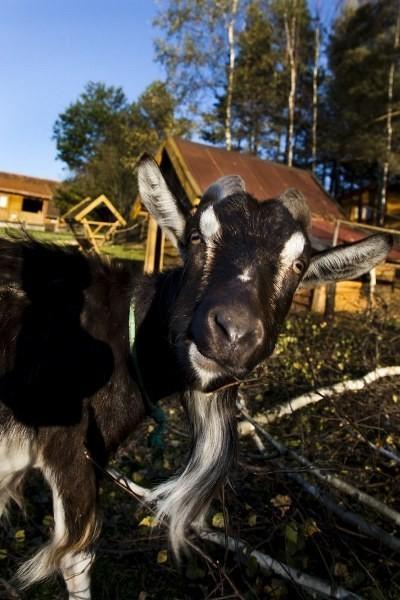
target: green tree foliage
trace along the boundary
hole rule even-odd
[[[306,0],[276,0],[272,2],[253,0],[247,7],[243,28],[238,38],[233,97],[233,109],[234,121],[233,128],[235,147],[276,160],[284,160],[287,150],[288,128],[288,97],[290,86],[290,69],[288,61],[284,18],[296,17],[295,53],[297,82],[295,100],[294,132],[295,136],[295,163],[307,164],[310,153],[311,104],[312,87],[313,24]],[[216,143],[222,142],[224,108],[226,100],[226,87],[216,95],[213,108],[204,114],[203,138]]]
[[[276,121],[272,119],[276,112],[277,79],[276,62],[273,49],[272,27],[258,3],[251,3],[248,8],[246,18],[245,27],[238,38],[238,51],[235,71],[233,95],[233,132],[236,149],[245,149],[257,155],[271,138],[271,131],[276,128]],[[223,143],[224,133],[223,129],[226,98],[226,93],[218,96],[212,111],[204,114],[203,138],[214,143]]]
[[[389,69],[394,56],[394,32],[398,3],[392,0],[380,0],[363,3],[359,6],[346,8],[334,24],[328,49],[330,76],[326,97],[327,111],[322,151],[325,157],[331,160],[332,168],[332,191],[337,193],[353,184],[359,185],[375,183],[377,187],[383,162],[385,158],[386,135],[385,126]],[[398,151],[391,154],[391,174],[400,173],[400,156]],[[394,110],[400,110],[400,82],[397,76],[394,87]],[[393,140],[393,148],[399,148],[400,134],[398,118],[393,120],[394,135]]]
[[[232,16],[233,4],[231,0],[169,0],[164,8],[160,10],[155,22],[161,33],[155,44],[157,59],[165,68],[169,88],[175,97],[179,99],[180,108],[197,120],[202,113],[208,110],[211,103],[221,95],[226,94],[229,78],[228,74],[229,52],[228,29]],[[242,27],[249,0],[239,0],[235,18],[235,36]]]
[[[114,142],[120,138],[122,130],[125,124],[128,107],[128,102],[122,88],[108,87],[103,83],[89,82],[76,102],[72,103],[57,119],[54,126],[54,137],[57,147],[57,157],[65,163],[71,171],[79,170],[93,158],[100,143]]]
[[[102,83],[89,83],[80,97],[61,114],[55,123],[54,132],[59,158],[69,167],[70,175],[57,192],[56,201],[62,211],[87,196],[95,197],[102,193],[107,195],[123,214],[127,216],[136,196],[137,190],[135,166],[140,155],[145,151],[155,153],[161,142],[169,135],[184,135],[190,131],[190,122],[186,119],[175,118],[176,103],[168,92],[164,83],[157,81],[151,84],[135,102],[129,103],[121,88],[109,87]]]

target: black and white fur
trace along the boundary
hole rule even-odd
[[[97,497],[100,476],[86,452],[101,466],[145,416],[146,409],[129,345],[129,310],[134,306],[136,326],[135,352],[146,393],[155,402],[173,393],[181,393],[192,432],[192,444],[186,466],[179,475],[150,491],[150,499],[157,503],[159,514],[169,520],[171,545],[178,556],[191,522],[202,523],[213,495],[224,485],[236,455],[235,413],[236,387],[221,387],[245,377],[254,366],[270,355],[298,285],[358,277],[384,259],[392,245],[389,236],[375,235],[362,242],[313,255],[308,236],[309,214],[304,198],[292,189],[277,199],[259,203],[245,192],[243,180],[235,176],[222,178],[207,190],[195,215],[187,214],[170,192],[154,160],[144,156],[139,167],[139,187],[144,204],[181,251],[185,266],[148,278],[129,266],[85,256],[76,251],[27,240],[0,240],[0,512],[4,511],[10,498],[21,502],[20,488],[24,477],[29,468],[39,469],[53,492],[55,527],[49,543],[19,568],[18,579],[24,587],[60,571],[64,577],[71,599],[90,599],[89,569],[93,559],[93,546],[100,529]]]

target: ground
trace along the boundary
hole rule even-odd
[[[400,561],[394,552],[345,523],[304,492],[289,476],[293,471],[312,482],[309,472],[286,457],[279,467],[276,453],[268,448],[269,457],[261,458],[249,440],[242,440],[238,464],[226,493],[224,507],[218,499],[211,508],[209,524],[219,531],[226,527],[230,535],[237,536],[256,548],[287,564],[344,587],[364,598],[400,599]],[[261,573],[254,560],[228,554],[210,544],[199,544],[203,556],[194,553],[178,567],[170,555],[164,529],[151,528],[151,513],[111,482],[105,480],[101,493],[104,512],[104,527],[98,547],[93,576],[93,597],[100,600],[141,599],[303,598],[310,597],[298,587],[272,574]],[[383,459],[367,442],[394,449],[400,444],[400,399],[398,379],[384,379],[359,392],[345,394],[310,406],[275,422],[268,430],[290,448],[300,452],[328,472],[333,472],[400,511],[400,468],[392,461]],[[379,365],[395,365],[400,349],[400,326],[383,314],[352,317],[339,316],[329,323],[312,316],[292,316],[287,323],[274,356],[243,388],[252,414],[265,412],[272,406],[313,388],[362,375]],[[168,419],[167,448],[162,457],[155,454],[142,443],[153,426],[150,419],[119,453],[113,465],[137,482],[147,486],[176,471],[182,462],[188,444],[179,403],[171,400],[164,406]],[[0,579],[9,581],[19,561],[33,552],[50,535],[52,520],[48,493],[36,478],[31,478],[26,489],[26,518],[15,508],[0,532]],[[17,597],[32,600],[65,598],[62,581],[57,580],[33,588]],[[392,525],[352,499],[332,493],[342,506],[361,514],[369,521],[393,533]],[[13,588],[8,588],[0,598],[12,598]]]
[[[400,556],[329,511],[320,501],[310,497],[291,477],[298,475],[315,484],[309,469],[300,466],[287,456],[279,456],[265,441],[267,456],[261,457],[250,439],[241,440],[238,462],[222,503],[216,499],[209,513],[209,527],[246,541],[249,545],[289,565],[347,589],[362,598],[388,600],[400,599]],[[199,548],[177,566],[169,551],[164,528],[153,527],[151,512],[110,481],[105,480],[101,490],[104,524],[93,572],[93,598],[97,600],[175,600],[243,598],[247,600],[270,598],[279,599],[312,597],[299,587],[271,573],[261,572],[254,560],[194,540]],[[334,473],[400,512],[400,466],[395,461],[382,457],[376,448],[385,447],[394,451],[400,446],[400,393],[398,377],[383,379],[359,392],[349,392],[317,403],[278,420],[268,427],[268,431],[289,448],[304,455],[326,473]],[[331,321],[307,314],[292,315],[286,323],[274,355],[242,387],[249,411],[260,416],[273,407],[312,389],[361,376],[377,367],[398,364],[400,353],[400,323],[391,318],[390,312],[380,311],[359,315],[338,315]],[[66,598],[62,579],[38,585],[24,593],[17,591],[11,578],[19,563],[34,552],[50,535],[53,524],[49,492],[33,474],[26,484],[26,515],[13,506],[9,518],[0,525],[0,599],[57,600]],[[148,419],[118,454],[112,465],[136,482],[148,486],[176,472],[183,462],[188,443],[184,417],[178,401],[171,399],[163,405],[168,421],[166,449],[162,455],[153,451],[143,442],[155,425]],[[392,534],[396,532],[392,524],[355,500],[330,490],[331,494],[342,507],[361,515],[368,521]]]

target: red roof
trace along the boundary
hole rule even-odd
[[[328,195],[312,172],[284,165],[261,159],[252,155],[222,149],[177,138],[173,139],[189,171],[198,184],[202,191],[221,176],[232,174],[240,175],[246,183],[246,188],[255,198],[262,200],[275,197],[288,188],[295,188],[304,194],[313,215],[319,215],[326,219],[336,220],[344,217],[340,208],[334,200]]]
[[[28,176],[3,172],[0,172],[0,192],[4,192],[14,194],[18,194],[24,196],[30,196],[46,200],[50,200],[53,196],[56,186],[60,183],[57,181],[51,180]]]
[[[337,219],[345,219],[344,213],[334,199],[330,197],[314,174],[310,171],[284,165],[255,157],[251,155],[184,140],[180,138],[173,138],[172,142],[178,150],[184,169],[188,171],[197,184],[202,194],[208,186],[221,176],[234,174],[239,175],[244,179],[247,191],[260,201],[276,197],[288,188],[295,188],[304,194],[312,215],[311,236],[315,246],[322,248],[330,247],[332,243]],[[368,236],[371,232],[354,229],[341,223],[339,230],[338,244],[354,242]],[[400,261],[400,249],[394,249],[389,256],[389,260]]]

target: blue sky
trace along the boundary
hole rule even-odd
[[[153,79],[162,78],[162,70],[154,61],[152,20],[156,12],[156,4],[151,0],[53,0],[1,0],[0,71],[2,92],[0,96],[0,170],[58,179],[64,176],[62,163],[55,160],[56,152],[55,143],[51,138],[53,125],[59,113],[80,94],[88,81],[104,81],[109,85],[121,85],[130,100],[134,100]]]
[[[56,161],[56,150],[52,135],[53,125],[59,113],[78,97],[88,81],[103,81],[110,85],[121,85],[130,101],[134,100],[153,80],[164,77],[161,67],[154,62],[153,40],[156,33],[151,23],[157,11],[156,0],[1,0],[0,41],[0,75],[2,84],[0,98],[0,170],[58,179],[66,175],[62,162]],[[325,0],[310,0],[311,10],[320,2],[323,20],[328,23],[333,15],[332,3]]]

